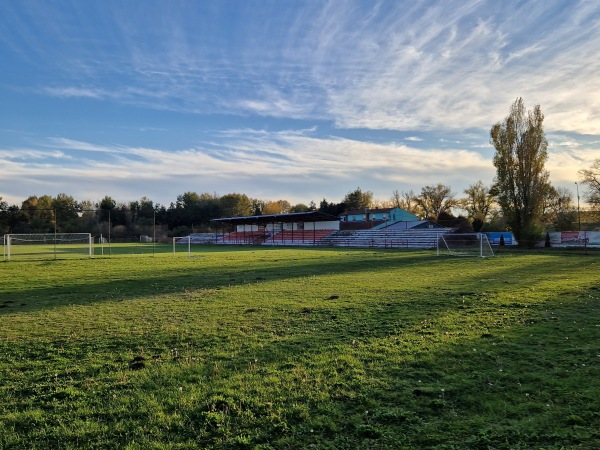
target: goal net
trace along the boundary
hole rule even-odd
[[[207,245],[211,245],[217,243],[219,238],[224,237],[221,235],[217,235],[213,233],[194,233],[187,236],[173,237],[173,255],[182,254],[186,253],[188,257],[201,256],[205,251]]]
[[[36,234],[11,234],[5,235],[4,242],[4,257],[6,260],[17,259],[44,259],[48,258],[59,259],[75,257],[93,257],[93,239],[90,233],[38,233]]]
[[[494,256],[494,253],[488,239],[487,235],[480,233],[465,233],[455,234],[449,233],[439,237],[437,244],[437,252],[438,256],[468,256],[484,258]]]

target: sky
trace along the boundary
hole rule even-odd
[[[491,185],[495,174],[489,128],[506,117],[515,98],[522,97],[528,110],[540,104],[549,145],[547,166],[552,184],[576,193],[579,170],[589,168],[600,153],[600,2],[592,0],[471,0],[315,0],[127,1],[7,0],[0,9],[0,198],[15,205],[30,196],[69,194],[76,199],[97,202],[107,195],[123,203],[146,197],[166,207],[185,192],[226,194],[237,192],[266,201],[284,199],[294,203],[339,202],[355,188],[373,192],[375,200],[388,201],[395,190],[420,192],[423,186],[440,183],[450,186],[457,197],[478,180]]]

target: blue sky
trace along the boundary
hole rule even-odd
[[[522,96],[528,108],[541,104],[549,146],[548,168],[552,184],[574,190],[580,168],[589,168],[600,152],[600,3],[595,1],[477,1],[359,0],[119,1],[6,1],[0,10],[0,195],[12,205],[31,195],[67,193],[79,200],[98,201],[107,194],[124,203],[144,196],[167,206],[185,192],[243,193],[265,200],[286,199],[293,202],[339,201],[357,187],[372,191],[377,200],[389,200],[394,190],[419,192],[422,186],[440,183],[450,185],[457,194],[480,179],[490,185],[495,174],[488,130],[507,115],[512,101]]]

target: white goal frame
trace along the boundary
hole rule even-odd
[[[187,253],[188,257],[191,257],[191,235],[187,235],[189,236],[179,237],[173,237],[173,256],[176,256],[176,246],[179,245],[186,244],[186,239],[187,241]]]
[[[485,258],[495,256],[487,235],[483,233],[449,233],[440,236],[437,241],[436,251],[438,256],[473,257]]]
[[[89,258],[93,258],[93,238],[91,233],[32,233],[30,234],[8,234],[4,235],[4,260],[11,260],[11,256],[17,256],[17,253],[13,251],[13,247],[24,245],[40,245],[51,246],[52,250],[38,253],[41,258],[44,255],[53,255],[56,260],[58,251],[62,246],[79,244],[87,251],[84,253],[80,251],[81,255],[86,254]],[[21,242],[19,245],[17,242]]]

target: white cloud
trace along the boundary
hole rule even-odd
[[[311,136],[311,130],[301,133],[296,130],[272,133],[252,130],[236,130],[223,142],[173,152],[159,149],[117,146],[106,146],[62,138],[50,138],[46,146],[57,149],[48,153],[35,150],[23,149],[0,151],[0,156],[9,155],[10,165],[4,165],[0,170],[0,176],[8,182],[19,180],[44,180],[50,184],[93,186],[98,195],[114,182],[127,181],[132,186],[139,182],[150,191],[137,193],[159,198],[163,203],[167,201],[161,193],[161,186],[178,187],[179,193],[189,190],[200,180],[211,191],[218,187],[231,190],[233,180],[238,185],[250,184],[248,195],[258,195],[257,185],[272,193],[279,192],[282,197],[305,202],[309,201],[299,189],[312,185],[319,186],[324,182],[350,190],[357,182],[372,190],[380,189],[379,196],[391,195],[391,191],[399,185],[421,185],[436,182],[443,182],[446,178],[471,180],[471,173],[490,173],[489,162],[477,152],[458,149],[421,150],[398,144],[379,144],[339,138],[324,139]],[[32,156],[46,158],[40,164],[32,163]],[[366,186],[369,180],[378,186]],[[65,164],[64,158],[69,158],[69,163]],[[50,154],[56,160],[47,159]]]
[[[97,7],[93,16],[80,5],[72,13],[82,18],[80,39],[70,39],[66,16],[47,5],[42,12],[28,11],[36,20],[38,35],[32,33],[14,7],[6,13],[15,24],[14,35],[3,33],[7,46],[23,54],[36,54],[41,64],[62,72],[72,82],[41,89],[49,96],[107,99],[163,110],[198,113],[255,114],[263,116],[331,120],[341,128],[408,130],[487,128],[507,114],[510,103],[519,95],[529,104],[541,103],[549,129],[600,134],[600,61],[590,49],[600,47],[599,6],[593,2],[513,2],[475,1],[402,4],[394,1],[370,2],[337,2],[280,4],[270,17],[266,5],[261,16],[248,5],[239,6],[248,19],[227,34],[209,32],[211,23],[222,20],[226,9],[218,5],[189,8],[181,4],[164,9],[161,3],[149,3],[143,16],[136,7],[112,9],[110,5]],[[56,58],[51,41],[68,46]],[[111,26],[99,28],[95,22],[104,19]]]
[[[75,97],[87,98],[100,99],[106,96],[104,93],[97,89],[84,88],[72,87],[46,87],[42,91],[51,96],[62,97],[68,98]]]
[[[272,192],[305,201],[327,192],[342,196],[358,184],[382,197],[393,189],[417,189],[424,184],[443,182],[458,190],[479,178],[488,183],[493,177],[490,152],[485,136],[492,124],[505,118],[515,97],[522,96],[527,106],[541,105],[550,142],[549,167],[553,183],[571,183],[580,168],[589,166],[597,153],[600,130],[600,61],[593,50],[600,47],[600,6],[595,2],[542,1],[372,2],[334,0],[327,2],[277,2],[260,4],[239,2],[237,14],[245,19],[230,28],[221,26],[231,8],[219,2],[197,4],[150,2],[117,6],[105,2],[73,4],[68,8],[41,2],[7,5],[3,11],[7,27],[0,27],[1,50],[36,76],[13,81],[12,92],[45,94],[50,105],[73,105],[76,98],[102,100],[102,109],[112,112],[124,104],[137,107],[122,126],[98,108],[80,112],[97,132],[92,138],[86,130],[54,131],[54,117],[41,118],[35,125],[52,122],[44,132],[32,126],[29,137],[2,143],[0,173],[21,191],[46,181],[51,186],[72,182],[61,190],[102,192],[110,178],[125,196],[170,195],[188,190],[244,190],[257,196]],[[213,129],[211,139],[177,122],[189,124],[207,119]],[[141,138],[138,130],[165,130],[159,143]],[[74,137],[46,139],[42,145],[24,146],[45,133]],[[166,144],[170,136],[185,130],[186,144]],[[339,133],[356,139],[328,138],[322,134],[333,125]],[[290,123],[304,129],[272,132]],[[407,130],[405,138],[378,130]],[[99,135],[107,142],[126,142],[131,145],[99,144]],[[5,127],[27,130],[28,126],[11,123]],[[114,130],[131,132],[123,138]]]

